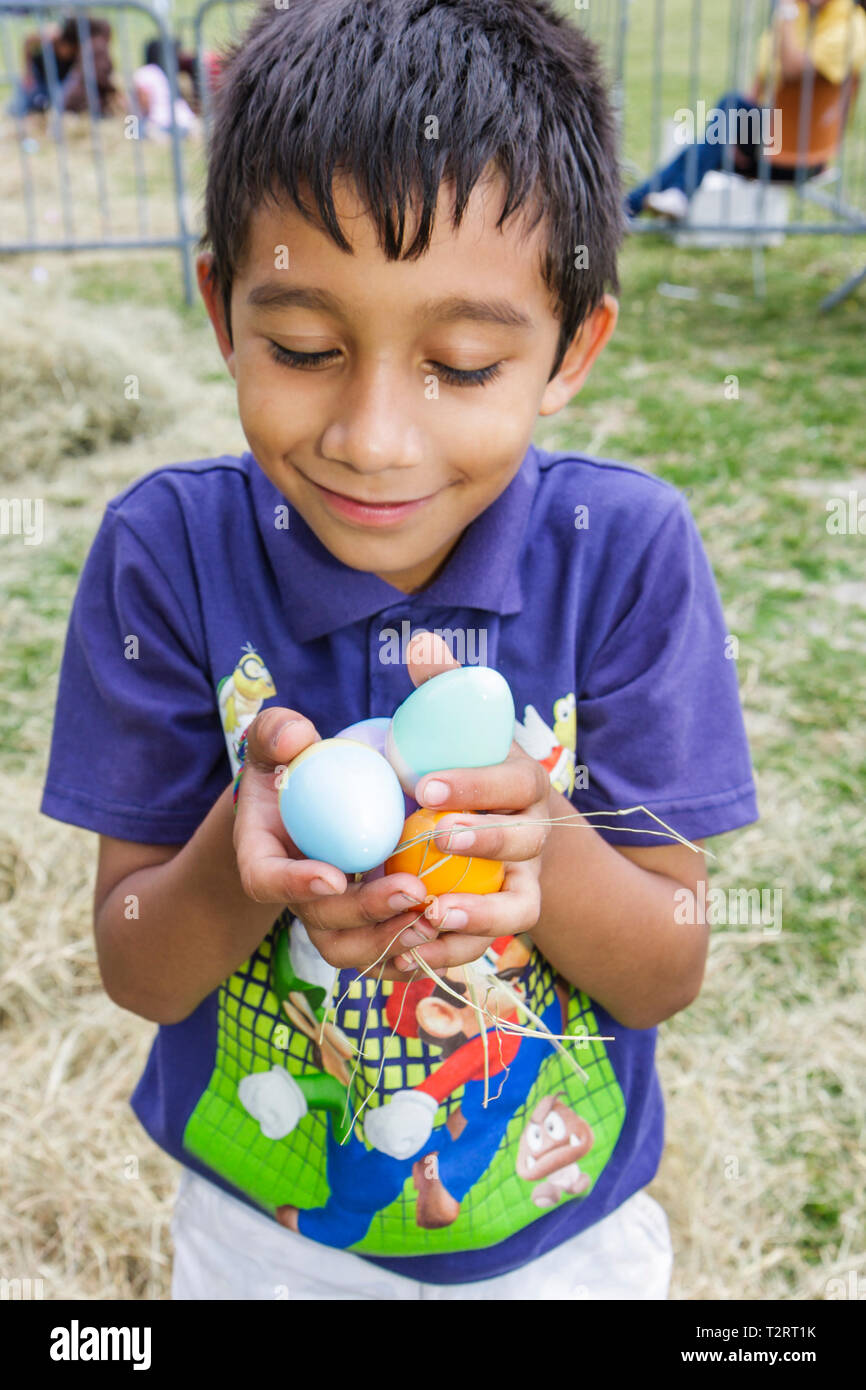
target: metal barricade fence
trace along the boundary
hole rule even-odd
[[[621,18],[615,29],[622,37],[616,48],[607,47],[616,90],[619,94],[624,171],[659,187],[662,165],[686,150],[686,194],[692,200],[699,184],[698,153],[701,143],[716,141],[720,151],[719,172],[723,174],[716,218],[701,217],[700,225],[707,238],[737,235],[746,241],[771,234],[861,234],[866,232],[866,92],[858,95],[859,77],[853,69],[855,27],[864,24],[864,15],[853,0],[844,22],[848,33],[834,35],[833,46],[849,59],[840,73],[839,107],[847,110],[834,151],[820,173],[812,173],[809,151],[830,113],[826,97],[830,84],[810,63],[799,82],[784,88],[773,82],[773,67],[781,58],[781,37],[776,10],[789,8],[788,0],[612,0]],[[735,166],[736,137],[748,123],[750,131],[758,130],[753,171],[744,179]],[[820,10],[800,7],[807,20],[805,35],[808,52],[831,47],[820,35]],[[732,202],[740,185],[754,184],[753,217],[733,218]],[[683,227],[643,220],[632,223],[634,233],[663,232],[678,236]],[[774,164],[773,146],[781,142],[791,166],[789,181],[782,181]],[[764,79],[755,81],[762,38],[766,47]],[[736,111],[726,112],[723,97],[742,97]],[[770,188],[790,196],[770,205]],[[776,104],[782,91],[785,107]],[[717,138],[727,128],[728,139]],[[591,0],[589,13],[599,5]]]
[[[175,115],[179,94],[174,48],[164,15],[140,0],[26,0],[26,4],[0,0],[0,122],[2,126],[0,253],[91,250],[131,251],[146,248],[177,248],[181,258],[185,298],[192,303],[191,233],[182,132]],[[151,130],[139,100],[133,74],[143,65],[142,48],[150,40],[160,41],[170,97],[170,124]],[[71,18],[80,56],[78,111],[68,112],[70,71],[61,76],[55,44],[58,30]],[[116,66],[107,79],[95,70],[96,37],[106,22],[110,25],[110,55]],[[42,79],[41,85],[23,84],[25,44],[29,41]]]
[[[69,118],[49,112],[41,142],[15,117],[17,151],[7,150],[2,177],[8,207],[0,231],[0,252],[113,248],[176,247],[182,257],[185,297],[192,299],[191,257],[201,210],[188,208],[187,188],[203,189],[205,145],[222,45],[242,35],[257,6],[255,0],[141,0],[0,0],[0,89],[13,90],[24,35],[37,27],[53,107],[61,85],[48,36],[48,22],[66,12],[77,15],[84,55],[90,16],[112,19],[114,48],[121,54],[118,83],[127,94],[127,112],[118,120],[94,115],[94,74],[86,72],[89,118],[69,130]],[[729,240],[754,247],[785,234],[866,233],[866,92],[859,99],[853,82],[849,113],[833,156],[817,176],[806,164],[815,94],[815,73],[809,69],[801,85],[792,141],[790,107],[786,109],[785,143],[796,147],[798,164],[789,183],[771,182],[771,163],[763,137],[756,143],[754,173],[746,179],[735,168],[734,140],[721,143],[719,195],[698,218],[698,153],[705,122],[723,94],[747,96],[753,85],[761,36],[770,30],[778,0],[558,0],[558,7],[600,44],[611,83],[619,125],[625,182],[647,179],[658,189],[664,162],[684,150],[690,215],[679,223],[640,218],[630,224],[635,233],[660,233],[707,244]],[[132,45],[153,36],[163,40],[172,109],[166,144],[152,146],[136,95]],[[173,40],[183,38],[195,54],[200,127],[186,140],[173,115],[179,91]],[[51,165],[56,167],[49,218],[62,224],[62,236],[44,237],[40,213]],[[772,109],[773,93],[767,78],[754,114]],[[273,0],[291,22],[292,0]]]

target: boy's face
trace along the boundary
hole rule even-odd
[[[537,415],[557,412],[575,394],[616,324],[617,305],[610,295],[585,323],[555,378],[548,383],[560,329],[539,269],[544,240],[544,221],[524,240],[518,217],[496,230],[502,191],[492,182],[477,184],[458,232],[451,227],[447,185],[442,185],[431,247],[418,261],[388,261],[377,246],[375,229],[350,184],[334,181],[336,215],[355,255],[344,253],[290,203],[259,208],[250,218],[246,259],[232,285],[230,344],[218,296],[207,278],[210,255],[197,258],[199,284],[237,390],[240,420],[252,453],[264,472],[333,555],[352,568],[374,573],[407,593],[426,585],[445,561],[464,530],[508,485],[525,456]],[[480,382],[461,384],[459,374],[486,370]]]

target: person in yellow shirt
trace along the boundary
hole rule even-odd
[[[690,131],[686,148],[648,180],[628,192],[625,212],[631,219],[646,209],[677,220],[687,215],[689,199],[709,171],[729,167],[749,178],[759,174],[761,155],[767,162],[770,180],[791,182],[798,177],[811,177],[822,171],[837,152],[858,79],[866,63],[866,15],[857,0],[783,0],[775,6],[770,26],[759,39],[755,79],[748,96],[736,91],[725,93],[711,110],[702,136],[696,141]],[[733,145],[733,159],[726,158],[726,145]]]

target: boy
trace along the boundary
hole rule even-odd
[[[226,68],[212,139],[199,285],[237,392],[249,453],[157,469],[110,503],[80,581],[67,640],[44,811],[100,833],[94,922],[102,980],[114,1001],[160,1026],[132,1104],[149,1134],[185,1166],[174,1221],[174,1298],[665,1298],[671,1265],[666,1218],[642,1189],[656,1172],[662,1145],[662,1100],[654,1063],[655,1027],[698,995],[707,951],[705,926],[680,926],[674,910],[703,874],[703,855],[663,834],[647,814],[607,815],[643,804],[693,841],[756,818],[751,769],[720,604],[696,527],[676,489],[635,469],[531,446],[536,417],[555,414],[575,395],[616,324],[616,250],[623,230],[613,125],[594,48],[543,0],[295,1],[288,11],[263,7]],[[404,872],[352,883],[335,866],[302,859],[278,817],[274,773],[315,740],[393,710],[413,687],[455,661],[440,638],[403,643],[410,630],[442,630],[509,680],[518,714],[511,754],[504,765],[422,777],[415,799],[447,813],[437,847],[461,824],[475,855],[504,861],[507,878],[499,894],[428,897],[424,880]],[[526,1023],[525,1005],[542,1021],[542,1038],[497,1029],[494,1017]],[[412,949],[438,974],[438,984],[418,969]],[[555,1047],[550,1034],[592,1038]]]

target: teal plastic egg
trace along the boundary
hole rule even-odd
[[[405,790],[411,793],[419,779],[428,773],[447,769],[487,766],[501,763],[508,755],[514,734],[515,709],[511,692],[505,677],[491,667],[472,666],[445,671],[428,680],[409,695],[394,714],[388,734],[385,751]]]
[[[399,843],[404,823],[404,795],[394,770],[381,754],[365,743],[341,737],[321,741],[308,747],[289,764],[281,778],[279,794],[279,814],[295,845],[305,857],[333,864],[347,874],[364,872],[382,863]]]

